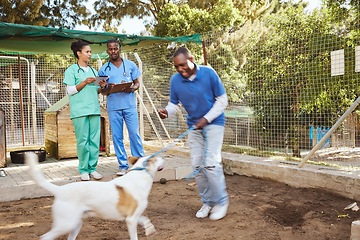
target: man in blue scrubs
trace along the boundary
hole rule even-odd
[[[191,161],[192,168],[198,173],[195,178],[201,200],[203,204],[201,208],[196,214],[196,218],[204,218],[210,215],[210,220],[219,220],[226,216],[229,201],[221,159],[221,151],[224,132],[225,118],[224,111],[228,102],[225,90],[220,78],[212,68],[205,66],[196,65],[190,51],[184,47],[180,47],[175,51],[173,59],[174,65],[178,73],[172,76],[170,86],[170,101],[166,108],[157,110],[161,118],[168,118],[179,110],[179,104],[181,103],[187,112],[187,123],[189,127],[195,127],[195,130],[191,131],[188,136],[188,142],[190,147]]]
[[[132,156],[139,157],[144,157],[144,152],[142,142],[139,132],[139,123],[134,91],[138,89],[140,85],[138,78],[141,74],[141,73],[135,63],[126,59],[122,59],[120,56],[121,49],[119,43],[115,40],[109,40],[107,44],[107,52],[111,60],[102,66],[99,72],[99,76],[109,76],[107,88],[102,91],[103,95],[107,95],[107,107],[113,138],[113,142],[116,154],[119,164],[119,170],[116,174],[120,176],[125,174],[128,168],[127,155],[124,147],[123,134],[123,127],[124,119],[129,135],[131,152]],[[132,86],[125,91],[127,92],[121,92],[109,94],[112,87],[116,84],[124,83],[125,82],[133,82]]]

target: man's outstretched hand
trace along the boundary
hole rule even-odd
[[[169,118],[168,117],[168,113],[166,109],[160,109],[159,108],[158,113],[161,119]]]

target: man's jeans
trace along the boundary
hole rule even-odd
[[[190,148],[192,168],[199,171],[195,178],[199,193],[200,194],[202,203],[211,206],[218,204],[223,205],[228,202],[228,197],[221,159],[221,153],[224,131],[224,126],[210,124],[205,126],[205,128],[201,130],[194,130],[189,133],[188,140]]]

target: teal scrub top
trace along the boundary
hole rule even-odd
[[[100,115],[101,113],[100,106],[98,98],[98,90],[99,86],[94,86],[96,84],[92,83],[86,85],[83,89],[73,95],[69,95],[70,107],[70,119],[86,116],[93,115]],[[63,82],[65,85],[74,86],[80,83],[89,77],[96,77],[97,71],[89,66],[89,71],[87,72],[83,69],[77,64],[74,64],[67,68],[64,74],[64,80]]]

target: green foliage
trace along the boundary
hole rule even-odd
[[[234,8],[232,1],[221,0],[215,4],[213,9],[209,10],[209,11],[196,8],[192,8],[187,4],[179,6],[171,2],[165,5],[158,15],[158,22],[154,28],[154,35],[160,37],[169,36],[174,37],[210,31],[217,29],[224,29],[242,23],[242,18],[238,9]]]
[[[262,133],[266,136],[276,136],[282,134],[288,134],[288,138],[293,150],[298,148],[298,135],[299,127],[303,124],[299,122],[300,115],[305,106],[302,104],[301,97],[307,98],[309,93],[314,95],[315,88],[305,92],[303,87],[308,83],[312,83],[313,79],[306,66],[314,64],[310,59],[314,59],[313,52],[309,51],[311,40],[316,31],[317,34],[329,34],[330,28],[325,17],[316,11],[311,15],[304,14],[303,7],[296,8],[292,7],[288,7],[280,10],[276,14],[269,16],[268,23],[268,33],[257,44],[249,56],[245,70],[248,74],[248,80],[247,87],[252,96],[249,103],[254,108],[257,118],[257,122],[262,128]]]
[[[196,33],[206,33],[201,37],[207,42],[212,43],[207,49],[207,57],[209,65],[216,70],[223,82],[230,100],[238,103],[246,94],[246,76],[240,73],[239,69],[242,68],[246,61],[246,53],[244,48],[250,41],[253,36],[262,36],[263,32],[258,20],[253,20],[261,17],[272,10],[276,1],[272,1],[274,5],[268,5],[266,0],[257,1],[251,4],[250,1],[224,1],[226,0],[214,1],[190,1],[186,4],[179,6],[170,2],[158,13],[158,22],[154,27],[154,35],[159,36],[173,36],[173,37]],[[193,55],[198,59],[202,61],[202,49],[197,46],[192,49]],[[230,30],[229,32],[223,30]]]
[[[239,23],[226,21],[232,19],[234,15],[238,17],[240,13],[241,18],[252,21],[265,14],[269,9],[269,0],[234,0],[230,1],[222,0],[206,0],[202,1],[194,0],[150,0],[146,1],[126,0],[117,1],[113,0],[96,0],[94,3],[95,14],[89,17],[87,24],[90,27],[96,27],[100,26],[105,29],[111,27],[117,27],[121,24],[121,20],[125,17],[144,19],[154,19],[146,23],[147,28],[151,31],[156,27],[165,29],[161,31],[157,30],[162,37],[166,30],[166,26],[163,26],[164,20],[169,20],[170,23],[164,23],[171,27],[168,32],[172,32],[172,29],[177,29],[170,22],[178,24],[178,20],[183,20],[188,21],[191,17],[195,22],[186,23],[192,25],[191,30],[198,32],[210,31],[213,28],[206,26],[209,24],[213,26],[218,22],[218,28],[237,25]],[[166,6],[170,4],[176,5],[179,9],[175,12],[173,6]],[[179,32],[181,32],[189,26],[180,26]],[[278,0],[273,0],[270,5],[274,7]],[[208,14],[213,14],[213,17],[205,16]],[[165,16],[171,17],[171,18],[165,19]],[[175,16],[168,14],[175,13]]]
[[[326,10],[314,12],[310,14],[304,13],[303,6],[297,5],[278,10],[276,14],[270,15],[267,22],[268,32],[258,43],[249,56],[245,71],[248,75],[247,89],[251,94],[250,105],[254,108],[258,124],[263,127],[264,135],[288,134],[291,146],[297,146],[300,127],[309,124],[324,126],[332,126],[334,122],[350,105],[359,94],[360,90],[356,81],[358,74],[353,72],[354,46],[358,44],[350,31],[339,31],[340,21],[335,23]],[[331,76],[331,63],[330,55],[333,50],[345,49],[345,76]],[[350,19],[349,15],[343,19]]]
[[[90,27],[104,26],[107,28],[113,27],[117,27],[121,24],[121,20],[125,17],[137,17],[140,19],[144,19],[149,17],[154,18],[157,22],[157,16],[160,11],[164,5],[170,2],[170,0],[150,0],[146,1],[128,0],[119,0],[121,1],[113,0],[95,0],[94,5],[95,14],[94,14],[89,18],[88,25]]]
[[[246,84],[246,80],[242,74],[238,70],[239,62],[236,57],[236,53],[232,49],[231,45],[220,43],[216,51],[210,51],[208,57],[210,66],[214,66],[213,67],[219,75],[223,81],[225,89],[226,89],[229,99],[235,102],[237,102],[243,99]],[[221,52],[221,54],[217,53]]]
[[[344,35],[348,34],[354,36],[358,36],[358,31],[360,18],[360,14],[359,10],[360,6],[360,2],[357,0],[323,0],[325,7],[326,5],[326,10],[329,17],[334,24],[336,28],[335,29],[338,33]]]
[[[351,12],[355,12],[357,16],[359,13],[355,11],[360,7],[360,5],[359,1],[355,0],[323,0],[324,4],[328,10],[329,12],[329,16],[333,19],[335,19],[339,22],[347,17]]]
[[[49,1],[39,0],[28,0],[20,1],[0,0],[0,21],[4,22],[22,24],[42,26],[51,26],[56,27],[63,26],[68,28],[73,27],[78,24],[86,24],[85,18],[88,16],[89,12],[84,5],[88,0],[64,0],[60,1],[56,0]]]

